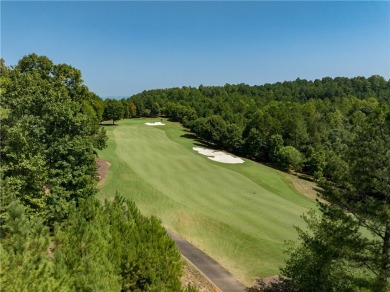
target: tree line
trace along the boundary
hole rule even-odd
[[[114,201],[101,203],[95,196],[97,179],[96,149],[104,149],[107,139],[104,127],[98,125],[107,110],[104,102],[84,85],[80,71],[66,64],[54,64],[48,57],[32,54],[22,58],[15,67],[7,67],[1,59],[0,72],[1,163],[0,167],[1,189],[0,220],[0,288],[6,291],[183,291],[179,277],[182,272],[182,259],[174,241],[170,239],[158,218],[143,216],[132,202],[125,200],[117,195]]]
[[[390,287],[390,137],[390,81],[375,75],[370,77],[342,78],[325,78],[313,81],[301,80],[257,86],[239,85],[187,87],[144,91],[119,102],[135,107],[135,116],[152,116],[152,106],[173,121],[180,122],[212,147],[226,150],[257,161],[268,163],[287,171],[300,171],[313,176],[323,190],[318,194],[322,200],[318,201],[319,213],[311,212],[302,216],[307,224],[307,230],[297,229],[299,239],[297,243],[289,245],[287,262],[281,269],[280,283],[268,286],[252,287],[249,291],[265,290],[270,291],[388,291]]]
[[[219,148],[223,148],[239,155],[263,162],[271,163],[275,166],[287,170],[301,170],[316,177],[331,177],[334,169],[340,162],[337,154],[349,143],[366,118],[377,108],[390,103],[390,82],[379,76],[375,75],[368,78],[361,77],[351,78],[324,78],[320,80],[310,81],[298,79],[296,81],[252,86],[241,84],[237,85],[213,86],[194,88],[190,87],[150,90],[119,101],[106,99],[106,103],[112,112],[112,102],[117,105],[119,118],[168,116],[172,121],[180,121],[201,138]]]

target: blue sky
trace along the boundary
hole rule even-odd
[[[8,65],[15,65],[21,57],[32,52],[47,56],[56,63],[67,63],[81,70],[86,85],[100,96],[128,96],[146,89],[188,86],[234,84],[239,83],[258,84],[303,78],[313,80],[318,78],[342,76],[346,77],[380,75],[390,79],[390,2],[189,2],[80,2],[25,2],[1,1],[1,55]]]

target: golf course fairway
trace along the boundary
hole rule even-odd
[[[315,208],[315,202],[296,191],[286,179],[285,174],[264,165],[245,159],[243,164],[227,164],[213,161],[193,150],[192,147],[201,146],[179,123],[172,123],[164,120],[165,126],[147,126],[144,122],[155,122],[161,119],[133,119],[120,121],[116,126],[105,126],[109,138],[107,149],[98,152],[100,158],[111,163],[105,180],[99,186],[99,198],[104,199],[111,199],[117,192],[122,196],[133,200],[145,215],[154,215],[161,219],[164,226],[173,231],[207,253],[225,267],[239,280],[247,285],[251,285],[255,277],[262,277],[276,274],[284,259],[285,240],[296,239],[297,235],[293,225],[303,226],[303,221],[300,216],[311,208]]]

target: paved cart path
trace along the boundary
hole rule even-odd
[[[177,235],[170,231],[167,232],[175,241],[179,249],[184,257],[188,260],[212,282],[222,292],[242,292],[245,290],[245,286],[236,280],[229,271],[228,271],[217,262],[205,253],[187,241],[181,238]]]

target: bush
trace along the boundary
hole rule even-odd
[[[280,150],[275,153],[275,159],[277,163],[282,169],[287,170],[301,170],[304,160],[303,155],[295,148],[291,146],[285,146],[278,149]]]

